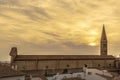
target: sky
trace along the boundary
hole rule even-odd
[[[17,47],[18,49],[18,54],[25,55],[99,55],[100,53],[100,40],[102,31],[102,27],[104,23],[105,25],[108,41],[108,54],[111,55],[118,56],[120,53],[120,36],[119,38],[120,32],[119,33],[120,27],[120,9],[119,4],[120,6],[120,1],[118,0],[65,0],[0,0],[0,56],[1,54],[0,59],[2,61],[10,60],[9,52],[10,52],[11,47]]]

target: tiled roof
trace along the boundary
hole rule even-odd
[[[14,70],[9,67],[1,65],[0,66],[0,78],[8,77],[21,76],[26,75],[24,73]]]
[[[92,60],[97,59],[99,60],[104,59],[116,59],[111,55],[106,56],[94,55],[17,55],[15,59],[15,61],[24,60],[89,60],[94,59]]]

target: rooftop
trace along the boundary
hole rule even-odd
[[[94,55],[17,55],[15,59],[15,61],[24,60],[92,60],[97,59],[95,60],[108,59],[115,59],[115,57],[111,55],[106,56]]]

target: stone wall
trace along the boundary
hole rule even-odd
[[[20,70],[39,70],[54,69],[65,69],[68,68],[66,69],[80,68],[84,67],[86,65],[89,67],[113,67],[114,65],[114,60],[46,60],[42,61],[15,61],[15,65],[17,65],[17,69]]]

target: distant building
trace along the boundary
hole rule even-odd
[[[0,61],[0,65],[2,65],[10,67],[10,62],[6,61]]]
[[[0,65],[0,80],[25,80],[25,74],[21,72],[14,70],[7,66]]]
[[[105,29],[104,25],[103,28],[101,40],[100,43],[101,41],[100,51],[101,49],[100,55],[18,55],[17,50],[17,48],[15,47],[12,48],[10,52],[11,60],[11,66],[18,69],[19,70],[32,74],[44,74],[46,75],[51,74],[55,74],[59,72],[59,73],[68,72],[70,73],[80,71],[85,65],[85,67],[98,68],[114,68],[115,66],[114,61],[115,59],[116,58],[111,55],[108,55],[107,52],[107,38],[105,30]]]
[[[86,69],[86,72],[81,72],[69,74],[59,74],[49,77],[48,76],[48,80],[113,80],[114,76],[113,78],[113,75],[105,70],[103,71],[104,70],[92,69]]]

